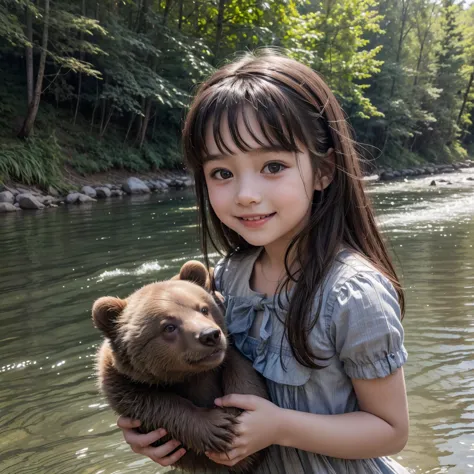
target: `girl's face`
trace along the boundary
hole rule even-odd
[[[211,205],[219,220],[238,234],[251,245],[273,248],[279,252],[284,252],[292,238],[304,228],[309,218],[314,190],[319,189],[307,149],[300,145],[302,153],[295,153],[270,147],[255,118],[250,113],[247,120],[254,133],[267,147],[259,145],[247,130],[242,118],[238,125],[243,141],[248,144],[250,151],[242,151],[234,144],[226,123],[221,124],[224,143],[232,150],[233,154],[222,154],[217,145],[213,136],[211,123],[207,128],[206,143],[209,156],[204,165],[205,178]]]

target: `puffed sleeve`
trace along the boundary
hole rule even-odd
[[[407,353],[404,346],[404,333],[400,317],[400,308],[396,291],[390,281],[379,272],[361,272],[345,281],[337,292],[333,305],[332,315],[329,320],[329,335],[347,375],[352,378],[363,379],[381,378],[389,375],[402,366],[407,360]]]

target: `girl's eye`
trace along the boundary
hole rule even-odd
[[[211,175],[211,177],[215,178],[219,180],[226,180],[231,178],[232,177],[232,173],[228,170],[224,169],[218,169],[214,171],[213,171]]]
[[[177,328],[177,326],[170,324],[169,324],[164,327],[164,332],[166,333],[170,333],[174,332]]]
[[[283,164],[275,162],[273,162],[268,164],[262,169],[265,171],[271,174],[275,174],[281,171],[287,167],[283,165]]]

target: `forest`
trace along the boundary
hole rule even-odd
[[[428,163],[449,163],[461,161],[474,154],[473,120],[474,92],[474,5],[452,0],[45,0],[0,0],[0,181],[15,180],[32,184],[59,186],[66,169],[85,175],[117,169],[135,173],[182,167],[180,133],[186,110],[196,86],[218,67],[238,54],[265,46],[272,46],[309,65],[325,78],[342,104],[368,170],[387,166],[396,169]]]

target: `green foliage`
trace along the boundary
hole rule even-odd
[[[62,154],[55,137],[51,136],[47,138],[30,138],[24,142],[12,141],[5,142],[0,150],[0,181],[13,180],[28,184],[38,184],[45,188],[52,186],[61,190],[64,186],[61,173],[63,164]]]
[[[43,145],[54,134],[58,142],[51,146],[57,158],[54,167],[65,161],[79,172],[85,174],[116,168],[139,172],[179,166],[181,154],[178,137],[182,126],[182,119],[195,87],[218,66],[239,52],[264,46],[282,47],[291,56],[311,66],[325,78],[340,100],[360,141],[378,157],[378,162],[398,167],[429,161],[457,160],[466,156],[465,146],[473,150],[474,124],[472,118],[474,91],[471,78],[474,72],[474,6],[464,10],[453,0],[324,0],[270,0],[263,2],[252,0],[214,0],[208,3],[185,0],[126,0],[118,3],[107,0],[73,2],[58,0],[50,4],[49,34],[46,67],[33,141],[21,142],[13,138],[27,113],[25,47],[31,47],[35,74],[38,67],[44,29],[44,0],[0,0],[0,143],[2,147],[2,174],[27,180],[38,179],[46,168],[40,163],[47,154]],[[32,13],[32,43],[27,38],[26,12]],[[18,153],[26,167],[24,173],[13,160],[13,153]]]

